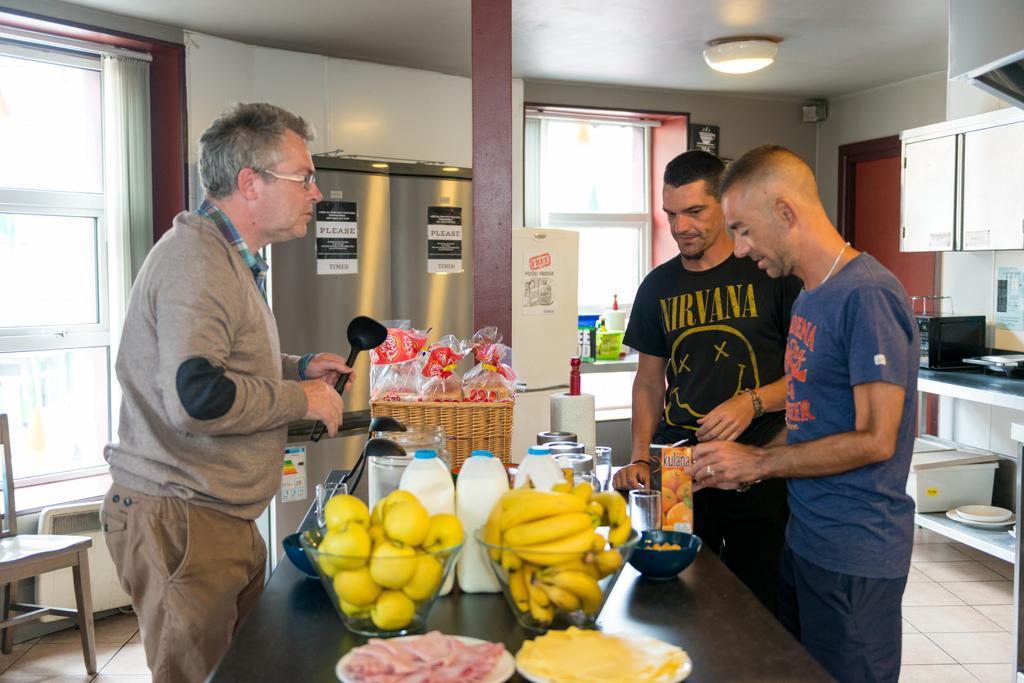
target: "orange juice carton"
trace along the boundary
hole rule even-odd
[[[651,445],[650,452],[651,489],[661,491],[662,507],[662,529],[667,530],[693,533],[694,519],[692,488],[692,479],[685,469],[693,463],[692,448],[688,446],[669,446]]]

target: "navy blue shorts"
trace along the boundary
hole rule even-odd
[[[799,640],[815,659],[839,681],[854,683],[883,682],[897,683],[900,671],[902,630],[901,603],[907,579],[878,579],[853,576],[824,569],[795,554],[787,544],[783,549],[780,568],[778,616],[783,625]]]

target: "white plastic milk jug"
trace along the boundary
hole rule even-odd
[[[475,539],[475,532],[484,525],[493,507],[509,488],[507,473],[501,461],[488,450],[473,450],[470,458],[465,460],[458,474],[456,489],[456,513],[462,523],[465,533],[463,549],[457,561],[457,577],[460,588],[465,592],[476,593],[500,593],[500,588],[489,566],[486,551]]]
[[[450,472],[447,467],[434,450],[417,450],[401,477],[399,488],[415,495],[431,516],[442,513],[455,514],[455,489]],[[451,572],[442,589],[440,595],[448,595],[454,582],[455,573]]]
[[[532,482],[532,488],[543,491],[549,491],[560,482],[565,481],[565,477],[562,471],[546,446],[530,446],[527,454],[519,464],[514,484],[514,488],[522,488],[528,481]]]

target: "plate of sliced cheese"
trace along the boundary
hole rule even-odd
[[[646,636],[629,634],[610,634],[571,627],[563,631],[552,630],[532,640],[525,641],[516,656],[516,670],[531,683],[676,683],[685,679],[692,672],[692,663],[686,652],[680,648],[660,640]]]

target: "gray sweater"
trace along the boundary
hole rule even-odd
[[[181,213],[148,255],[132,289],[116,364],[116,373],[123,394],[117,442],[108,445],[104,452],[114,482],[149,495],[176,497],[244,519],[255,519],[266,507],[280,485],[288,422],[303,418],[308,405],[298,379],[298,356],[281,355],[275,319],[236,247],[230,244],[212,221],[195,214]],[[184,407],[176,382],[183,361],[204,358],[235,385],[234,399],[217,418],[195,419]]]

